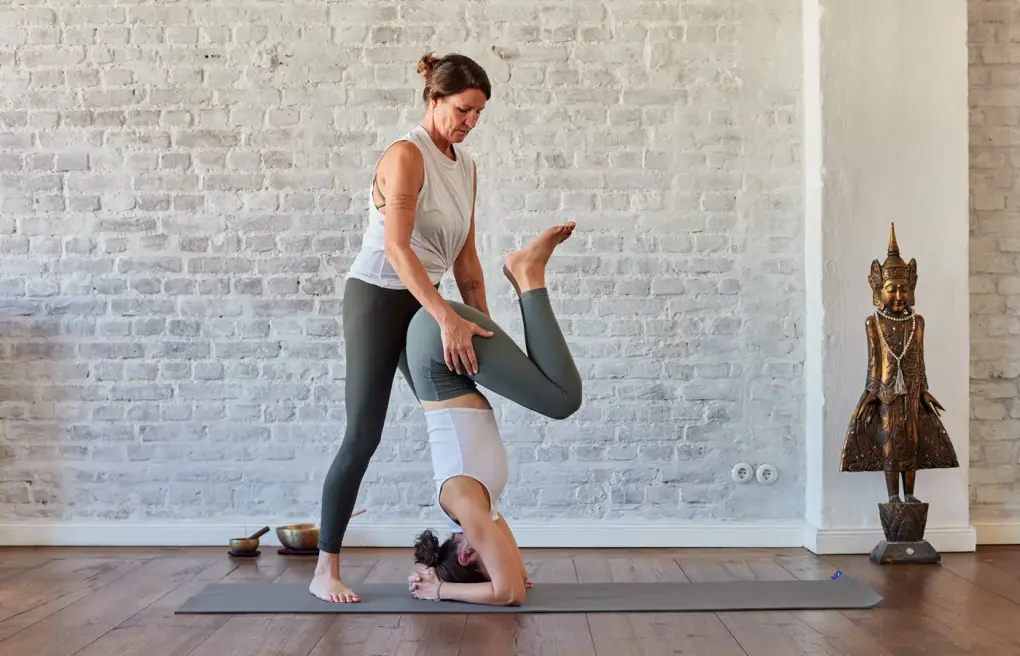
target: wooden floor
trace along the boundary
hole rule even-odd
[[[127,549],[0,548],[0,653],[4,656],[241,656],[274,655],[411,656],[590,655],[821,656],[838,655],[887,656],[985,654],[999,656],[1020,654],[1020,547],[981,548],[977,554],[945,554],[942,566],[876,566],[862,556],[818,557],[802,550],[525,550],[534,585],[545,582],[785,580],[829,578],[837,569],[874,587],[887,599],[876,609],[855,611],[596,614],[560,615],[378,615],[174,616],[174,610],[208,582],[253,580],[306,581],[315,561],[308,557],[279,556],[272,547],[264,547],[261,558],[232,560],[220,549]],[[404,582],[409,571],[410,550],[349,550],[345,578],[351,581]]]

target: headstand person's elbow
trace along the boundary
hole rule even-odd
[[[495,597],[497,605],[506,606],[519,606],[524,603],[526,595],[526,590],[523,584],[516,586],[509,586],[495,590]]]

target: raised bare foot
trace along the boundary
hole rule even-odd
[[[508,255],[503,268],[504,273],[513,285],[518,294],[531,289],[545,286],[545,272],[546,266],[556,247],[572,235],[575,225],[574,221],[565,224],[552,227],[543,232],[540,236],[524,247]]]

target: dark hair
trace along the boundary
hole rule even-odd
[[[432,53],[427,53],[419,60],[417,71],[425,80],[425,86],[422,94],[423,100],[437,99],[461,93],[469,89],[477,89],[483,92],[487,101],[491,96],[491,85],[485,70],[477,63],[467,56],[454,53],[437,59]]]
[[[462,566],[458,560],[458,551],[454,536],[449,537],[441,546],[438,539],[431,530],[426,530],[416,538],[414,546],[415,563],[434,568],[439,579],[445,582],[466,583],[485,582],[489,580],[476,568],[471,566]]]

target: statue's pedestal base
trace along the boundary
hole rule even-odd
[[[874,547],[870,555],[870,561],[879,564],[932,564],[941,562],[941,555],[924,539],[919,541],[903,542],[891,542],[884,540]]]
[[[879,564],[912,564],[941,563],[941,556],[923,537],[926,526],[928,503],[879,503],[880,518],[886,539],[880,542],[871,552],[870,561]]]

